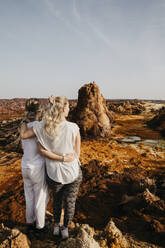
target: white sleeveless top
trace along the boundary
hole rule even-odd
[[[37,138],[35,137],[36,138],[23,139],[21,140],[22,144],[23,151],[23,155],[21,163],[22,168],[31,168],[36,167],[43,166],[43,163],[45,163],[45,158],[41,156],[38,152],[37,145]],[[34,121],[27,124],[28,129],[29,128],[33,127],[33,125],[39,123],[38,121]]]
[[[77,124],[65,120],[65,121],[61,122],[58,127],[58,135],[54,137],[48,135],[44,128],[46,122],[42,121],[38,123],[36,123],[33,127],[33,129],[38,139],[38,140],[41,144],[46,150],[54,152],[59,155],[64,155],[70,153],[74,153],[75,140],[79,130],[79,128]],[[62,183],[63,184],[67,184],[72,182],[78,177],[79,173],[79,163],[77,158],[72,162],[64,162],[53,160],[46,158],[46,165],[47,173],[50,178],[56,182]]]

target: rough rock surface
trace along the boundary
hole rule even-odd
[[[20,114],[21,113],[25,110],[25,103],[26,99],[24,98],[15,98],[13,99],[1,99],[0,102],[0,113],[3,114],[12,115],[18,113]]]
[[[21,142],[19,132],[20,125],[22,118],[14,118],[14,120],[11,120],[3,122],[0,123],[0,147],[2,146],[4,150],[11,151],[22,152]]]
[[[15,116],[19,114],[20,116],[20,114],[24,114],[25,108],[25,103],[27,99],[25,98],[14,98],[12,99],[0,99],[0,114],[6,116],[4,115],[9,116]],[[41,98],[40,100],[42,104],[46,104],[48,100],[46,99]]]
[[[164,248],[165,240],[165,177],[164,166],[165,164],[164,147],[156,145],[146,145],[142,142],[131,144],[117,140],[127,135],[136,135],[141,137],[141,139],[154,139],[154,141],[161,138],[159,132],[149,129],[145,122],[151,118],[150,108],[147,107],[147,112],[140,115],[126,115],[119,114],[115,120],[115,127],[113,127],[113,133],[109,138],[86,139],[82,139],[81,152],[81,159],[83,174],[83,181],[81,185],[76,205],[76,212],[73,221],[75,226],[70,229],[70,241],[73,245],[77,243],[80,228],[75,228],[76,223],[82,224],[86,223],[92,227],[90,232],[94,232],[93,239],[97,242],[101,248],[117,248],[112,240],[107,238],[104,231],[105,227],[111,218],[116,226],[120,231],[122,235],[130,244],[130,248]],[[26,234],[31,243],[31,248],[55,248],[68,241],[55,240],[52,234],[53,226],[53,220],[49,220],[49,232],[38,240],[34,235],[26,232],[25,221],[25,203],[20,165],[21,161],[21,154],[16,152],[11,152],[10,148],[6,148],[8,144],[12,143],[12,136],[9,135],[9,129],[13,129],[18,127],[16,119],[9,122],[2,121],[1,131],[3,126],[3,137],[1,137],[2,145],[0,145],[0,151],[1,157],[0,164],[1,168],[0,185],[0,217],[1,221],[9,223],[10,227],[18,228],[21,232]],[[71,109],[75,108],[77,102],[73,101]],[[52,214],[51,202],[48,208]],[[86,234],[86,229],[81,232]],[[15,135],[13,131],[13,140]],[[14,226],[17,221],[18,225]],[[87,235],[88,239],[91,236]]]
[[[78,102],[76,107],[71,114],[72,114],[72,119],[79,125],[81,132],[82,135],[85,136],[91,135],[93,137],[100,136],[104,137],[110,135],[111,127],[111,123],[113,118],[111,113],[110,112],[107,108],[106,103],[104,98],[101,94],[99,88],[96,84],[95,82],[87,84],[86,84],[82,87],[79,89],[78,98]]]
[[[105,232],[110,244],[111,244],[111,247],[125,248],[129,248],[130,247],[128,242],[127,240],[121,232],[116,226],[114,222],[111,220],[110,220],[105,229]]]
[[[162,137],[165,137],[165,107],[162,107],[154,117],[154,118],[151,119],[148,123],[148,125],[152,128],[157,130],[161,132],[160,133],[164,136]]]
[[[21,233],[18,229],[11,229],[7,227],[6,227],[2,224],[1,223],[0,232],[0,248],[30,248],[30,242],[25,234]]]
[[[116,101],[118,102],[113,101],[113,102],[109,100],[107,100],[107,106],[110,111],[112,111],[116,113],[122,114],[137,115],[142,113],[145,109],[145,108],[142,101],[138,100],[134,100],[120,101]]]
[[[62,242],[59,246],[59,248],[100,248],[100,245],[95,241],[93,237],[95,233],[94,229],[90,227],[86,224],[84,224],[80,226],[77,231],[77,236],[74,238],[70,238],[66,241]]]

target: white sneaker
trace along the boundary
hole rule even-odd
[[[58,236],[60,235],[60,228],[59,224],[56,224],[55,222],[53,233],[53,235]]]
[[[66,239],[70,237],[69,236],[68,227],[62,227],[61,229],[61,233],[62,239]]]

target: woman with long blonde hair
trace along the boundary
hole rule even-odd
[[[42,121],[38,124],[34,126],[30,129],[22,128],[22,138],[27,138],[36,135],[40,144],[39,145],[40,153],[46,157],[47,182],[53,192],[53,209],[55,225],[54,226],[54,235],[59,235],[61,234],[63,239],[69,238],[68,227],[74,215],[76,199],[80,183],[82,179],[82,175],[79,162],[80,150],[80,144],[81,142],[79,128],[76,123],[73,123],[66,120],[69,112],[69,104],[67,99],[63,96],[58,96],[53,98],[53,104],[46,110]],[[61,228],[60,224],[62,205],[63,203],[64,210],[64,224]]]

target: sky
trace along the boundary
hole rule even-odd
[[[0,98],[33,97],[46,98],[52,95],[64,95],[70,99],[76,99],[78,96],[78,90],[85,84],[95,81],[104,97],[110,99],[136,99],[165,99],[165,0],[0,0],[0,83],[1,87],[0,94]]]

